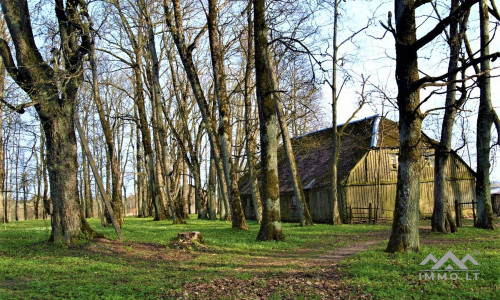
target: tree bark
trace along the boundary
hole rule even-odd
[[[225,195],[236,196],[235,192],[231,194],[227,191],[232,187],[237,189],[237,183],[231,184],[231,178],[226,178],[224,170],[221,155],[219,138],[216,133],[214,121],[209,114],[209,110],[207,101],[203,91],[196,67],[195,67],[192,55],[193,45],[189,47],[185,44],[182,22],[181,8],[178,0],[173,1],[174,9],[173,7],[174,15],[168,6],[164,5],[167,24],[171,32],[188,79],[189,79],[193,93],[199,107],[208,137],[211,149],[213,149],[214,153],[219,181],[225,183],[220,187]],[[248,230],[244,216],[238,210],[236,213],[239,217],[236,219],[232,218],[232,227],[236,229]],[[234,198],[232,204],[238,206],[234,202],[238,199]],[[231,211],[232,215],[236,212]],[[239,207],[242,206],[240,201]]]
[[[0,53],[10,75],[21,88],[26,91],[32,100],[39,116],[45,132],[48,155],[47,160],[47,165],[49,172],[51,196],[53,207],[51,241],[70,244],[81,235],[95,236],[95,233],[86,222],[80,212],[80,206],[78,202],[77,181],[77,147],[73,120],[77,91],[82,79],[81,73],[82,67],[82,56],[88,51],[89,39],[80,15],[80,7],[81,3],[70,0],[64,5],[62,0],[55,0],[55,11],[58,22],[64,71],[68,75],[61,79],[43,59],[35,43],[29,15],[27,0],[21,1],[6,0],[1,2],[2,8],[16,52],[17,67],[14,62],[8,45],[4,40],[0,41]]]
[[[403,252],[407,251],[418,252],[419,248],[419,213],[421,153],[421,125],[422,121],[419,108],[420,100],[419,89],[412,88],[413,83],[419,79],[417,50],[412,46],[416,43],[415,4],[404,0],[395,0],[396,32],[396,79],[398,87],[398,93],[397,100],[399,112],[399,151],[396,201],[393,220],[392,233],[386,251],[391,252]]]
[[[289,169],[292,175],[292,183],[295,195],[297,199],[299,208],[299,224],[301,227],[306,226],[312,226],[313,222],[305,199],[305,195],[302,186],[302,184],[296,163],[289,134],[288,125],[287,127],[286,118],[283,113],[283,109],[280,101],[280,97],[277,95],[278,87],[277,81],[274,75],[273,78],[273,89],[275,92],[274,96],[276,104],[277,114],[286,156],[289,164]]]
[[[92,34],[92,45],[89,54],[89,58],[92,74],[92,86],[93,98],[95,102],[103,132],[105,137],[107,157],[110,165],[111,177],[111,188],[112,192],[111,201],[111,205],[115,216],[121,227],[124,223],[124,219],[122,203],[121,184],[121,176],[120,167],[117,156],[115,152],[115,148],[112,130],[108,119],[106,118],[104,110],[104,105],[102,102],[100,94],[97,70],[97,65],[95,55],[95,37],[93,32]]]
[[[214,79],[215,92],[218,104],[219,114],[219,138],[221,151],[221,159],[229,191],[229,198],[231,206],[233,228],[248,229],[246,223],[245,217],[241,202],[238,184],[236,176],[236,166],[233,161],[231,154],[232,132],[232,128],[229,121],[230,116],[229,105],[229,99],[227,93],[224,65],[224,55],[223,48],[219,40],[218,15],[217,0],[209,0],[209,12],[207,21],[208,25],[209,39]]]
[[[217,207],[216,190],[216,186],[217,182],[215,164],[215,159],[213,158],[213,154],[211,151],[210,157],[209,178],[208,190],[209,202],[209,216],[210,220],[216,220],[217,218],[216,213],[217,215]]]
[[[5,161],[3,139],[3,103],[0,103],[0,190],[0,214],[2,215],[0,218],[0,222],[7,223],[8,221],[8,212],[7,197],[4,197],[5,183]],[[2,99],[4,98],[5,78],[5,66],[2,60],[0,60],[0,98]],[[2,17],[0,20],[0,28],[3,33],[6,28]]]
[[[252,109],[251,96],[252,92],[251,85],[252,70],[254,66],[253,33],[253,31],[252,6],[250,1],[247,10],[247,23],[248,25],[246,62],[244,84],[244,98],[245,118],[244,123],[246,143],[246,151],[249,173],[251,184],[252,201],[254,209],[256,221],[260,224],[262,220],[262,204],[258,180],[255,168],[255,157],[256,147],[254,137],[254,133],[252,130]]]
[[[445,106],[446,107],[442,125],[441,138],[438,147],[435,152],[434,179],[434,208],[431,223],[432,231],[445,233],[456,232],[457,228],[451,214],[451,204],[453,199],[450,199],[446,190],[447,181],[446,174],[446,165],[450,156],[453,127],[457,110],[462,104],[456,102],[456,93],[457,85],[455,81],[457,77],[455,73],[448,78],[449,85],[447,87]],[[450,48],[450,56],[448,68],[448,73],[457,69],[460,55],[461,43],[462,38],[459,31],[460,20],[454,17],[450,24],[449,42]],[[451,12],[459,7],[459,0],[451,0]],[[465,99],[465,93],[461,96]]]
[[[276,102],[274,98],[272,83],[271,66],[269,65],[268,32],[265,16],[266,0],[254,0],[254,29],[255,51],[256,83],[260,125],[261,151],[261,166],[263,182],[263,212],[262,221],[257,238],[258,241],[283,240],[285,239],[281,226],[279,188],[277,158],[277,145],[276,130],[277,132]]]
[[[487,229],[495,229],[493,220],[494,218],[491,203],[491,187],[489,175],[490,173],[490,154],[491,130],[495,116],[495,112],[492,103],[491,97],[490,60],[483,60],[480,65],[480,70],[481,74],[478,79],[478,83],[480,90],[480,97],[478,118],[477,125],[477,174],[476,187],[477,209],[477,218],[476,227]],[[480,0],[479,12],[480,18],[480,33],[481,55],[482,57],[489,55],[489,45],[490,41],[489,34],[489,17],[487,0]]]
[[[334,21],[333,44],[332,71],[332,80],[331,84],[332,96],[332,126],[333,130],[332,145],[332,169],[331,194],[333,207],[332,218],[332,224],[335,225],[341,223],[339,208],[338,189],[338,166],[340,150],[340,135],[338,131],[337,124],[337,68],[338,47],[337,43],[338,21],[339,14],[338,10],[339,4],[339,0],[334,0],[334,13],[333,17]]]

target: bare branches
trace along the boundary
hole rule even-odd
[[[497,145],[500,145],[500,119],[496,111],[494,110],[493,109],[494,120],[494,124],[496,128],[497,134]]]
[[[489,13],[493,16],[499,21],[500,21],[500,14],[498,9],[497,8],[494,0],[490,0],[491,4],[491,7],[488,7],[488,9]]]
[[[396,38],[396,31],[393,26],[392,23],[392,13],[390,10],[388,13],[388,18],[387,25],[380,21],[380,24],[386,31],[382,37],[379,39],[383,39],[385,37],[385,33],[387,32],[391,32],[394,38]]]
[[[27,83],[26,82],[25,78],[21,75],[14,62],[10,48],[8,44],[5,40],[0,38],[0,55],[2,58],[2,60],[5,65],[6,69],[11,77],[12,77],[19,85]]]
[[[412,47],[415,52],[424,46],[434,39],[445,30],[448,25],[449,25],[453,18],[458,18],[464,15],[472,6],[478,2],[478,0],[466,0],[460,7],[455,10],[451,12],[449,16],[443,19],[430,31],[425,35],[416,41],[412,46]],[[424,0],[417,2],[426,2]]]
[[[444,80],[450,76],[477,64],[483,61],[490,60],[495,61],[500,55],[500,51],[492,54],[474,59],[471,60],[460,67],[452,71],[446,73],[442,75],[434,77],[432,76],[426,76],[421,78],[413,83],[410,90],[416,90],[422,87],[424,84]]]
[[[369,81],[370,76],[369,76],[365,78],[364,75],[361,75],[362,83],[362,89],[359,95],[360,95],[361,100],[358,106],[354,112],[353,112],[349,118],[340,129],[338,132],[338,135],[341,136],[347,126],[356,115],[363,107],[368,101],[367,96],[365,92],[366,87]]]
[[[0,102],[1,102],[6,106],[13,111],[18,113],[21,114],[25,113],[25,109],[32,106],[38,105],[40,103],[37,101],[33,101],[26,103],[20,104],[16,106],[13,105],[9,103],[2,98],[0,98]]]

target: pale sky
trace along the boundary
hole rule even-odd
[[[393,59],[394,55],[394,39],[389,33],[382,39],[374,39],[373,36],[379,37],[383,35],[384,29],[379,25],[379,21],[387,23],[387,11],[393,10],[392,1],[376,8],[374,24],[367,34],[359,35],[356,40],[358,47],[352,47],[347,44],[340,49],[341,53],[348,53],[351,57],[355,57],[355,61],[350,64],[348,69],[354,73],[354,78],[359,78],[359,74],[370,77],[370,82],[375,86],[382,87],[389,96],[396,97],[397,91],[394,76],[395,63]],[[419,66],[426,74],[433,75],[445,74],[447,69],[446,46],[443,42],[443,38],[438,38],[439,43],[423,48],[419,53]],[[465,147],[458,152],[466,162],[470,162],[470,166],[475,170],[475,131],[477,119],[477,100],[472,100],[466,107],[468,116],[465,121],[468,128],[466,132],[469,147]],[[345,86],[340,97],[338,108],[338,124],[344,123],[352,114],[356,108],[359,100],[359,93],[361,86],[359,81]],[[492,95],[493,105],[500,113],[500,93],[493,87],[500,86],[500,59],[490,63],[493,69],[492,75],[497,77],[492,78]],[[432,138],[438,139],[440,131],[439,126],[439,115],[427,117],[424,121],[424,132]],[[367,105],[356,115],[355,120],[376,114],[381,114],[382,110],[381,103],[376,94],[371,94],[376,104]],[[491,152],[494,159],[491,171],[491,181],[500,181],[500,147],[496,146]],[[349,22],[345,26],[354,30],[364,25],[369,14],[349,16]],[[331,90],[328,85],[324,85],[322,90],[323,98],[323,103],[327,116],[331,117]],[[431,108],[443,106],[444,97],[435,96],[421,107],[423,111]],[[394,108],[385,106],[384,111],[389,113],[388,117],[397,121],[397,113]],[[356,1],[352,3],[342,1],[342,5],[349,5],[353,7],[346,7],[345,11],[357,11],[354,6],[359,6],[360,2]],[[425,34],[432,25],[428,22],[419,27],[419,35]],[[471,29],[468,33],[472,46],[477,48],[477,43],[474,39],[475,31]],[[462,120],[457,118],[454,134],[460,134]],[[500,50],[500,43],[496,42],[491,44],[490,53]],[[471,22],[477,19],[477,13],[473,11],[470,18]],[[428,91],[422,90],[420,99],[424,99]],[[454,147],[462,143],[457,138],[454,142]],[[376,4],[367,4],[368,8]],[[417,22],[424,22],[419,18]],[[496,137],[495,131],[493,127],[494,137]]]

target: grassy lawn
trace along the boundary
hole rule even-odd
[[[50,233],[50,222],[45,220],[14,222],[0,226],[0,299],[43,299],[60,298],[71,299],[178,298],[240,298],[244,296],[271,298],[328,298],[335,293],[338,297],[412,298],[453,297],[494,299],[498,294],[500,269],[499,232],[482,231],[471,228],[462,228],[458,234],[445,236],[423,232],[421,253],[415,254],[391,255],[383,252],[390,228],[390,224],[372,225],[317,225],[303,229],[294,224],[283,224],[286,242],[255,242],[259,224],[249,221],[250,231],[234,231],[229,222],[198,220],[190,219],[186,225],[172,225],[170,221],[154,222],[150,219],[127,218],[123,229],[124,242],[110,240],[86,241],[70,247],[45,243]],[[438,258],[451,249],[460,259],[469,252],[479,262],[480,278],[476,281],[418,281],[419,263],[431,252]],[[376,239],[381,241],[370,249],[344,259],[336,266],[320,259],[322,254],[337,248]],[[202,232],[206,245],[190,249],[180,249],[171,243],[179,231],[196,231]],[[98,219],[90,219],[90,224],[111,239],[115,236],[112,228],[101,228]]]
[[[345,274],[344,281],[345,285],[357,285],[363,290],[378,298],[389,299],[499,299],[500,295],[500,235],[498,230],[494,231],[474,229],[469,221],[466,227],[460,228],[458,233],[446,235],[434,233],[429,230],[421,230],[421,247],[419,253],[407,254],[389,254],[384,252],[384,247],[387,243],[359,253],[343,260],[339,263],[339,267]],[[465,274],[459,274],[459,280],[437,280],[437,274],[434,280],[426,279],[422,271],[422,281],[419,277],[420,270],[429,270],[433,263],[422,266],[418,265],[431,253],[439,260],[447,251],[451,251],[460,259],[469,254],[475,258],[480,266],[474,266],[468,263],[469,269],[478,269],[480,274],[477,280],[466,280]],[[430,226],[430,222],[421,222],[425,225]],[[474,275],[470,274],[468,279],[474,279]]]

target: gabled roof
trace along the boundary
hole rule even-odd
[[[341,140],[339,162],[337,171],[339,180],[344,179],[355,166],[373,147],[398,147],[398,123],[379,116],[373,116],[358,121],[350,122],[345,128]],[[332,166],[332,150],[333,128],[326,128],[291,139],[293,150],[304,189],[308,189],[329,186],[331,182]],[[278,148],[278,171],[280,192],[293,192],[291,173],[283,147]],[[240,194],[251,194],[251,188],[248,173],[240,179]],[[338,125],[339,130],[344,125]],[[259,165],[256,172],[259,173]]]

